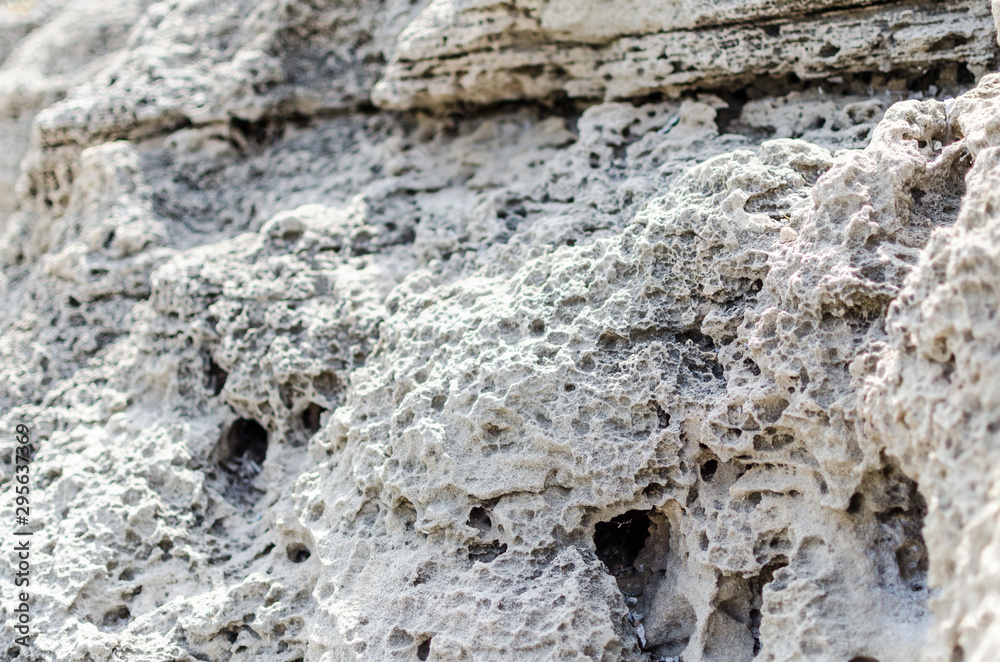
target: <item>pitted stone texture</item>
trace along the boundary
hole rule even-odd
[[[958,644],[968,659],[986,660],[994,645],[995,433],[993,202],[996,79],[952,103],[921,99],[937,92],[895,71],[837,84],[837,54],[799,61],[804,73],[828,78],[773,92],[744,61],[718,80],[711,66],[693,84],[751,85],[744,90],[690,90],[682,96],[541,109],[527,86],[505,107],[460,106],[449,116],[374,111],[365,101],[402,28],[423,5],[156,2],[143,15],[123,52],[39,120],[38,142],[23,165],[20,208],[1,227],[0,426],[28,421],[40,449],[32,470],[35,641],[20,660],[483,660],[900,661],[949,659]],[[573,3],[517,4],[503,26],[493,3],[431,4],[398,47],[453,49],[457,59],[487,55],[510,67],[570,38],[590,54],[668,35],[808,34],[808,20],[906,37],[890,49],[950,34],[921,65],[934,85],[957,85],[965,68],[989,61],[980,7],[940,2],[932,29],[924,7],[802,3],[666,3],[661,13],[628,11],[632,3],[595,3],[571,17]],[[9,601],[0,604],[5,638],[13,640]],[[808,37],[800,53],[819,55],[827,41]],[[13,518],[11,492],[3,488],[1,520]],[[613,84],[633,85],[638,69],[612,75]],[[11,572],[2,572],[0,592],[12,596]]]
[[[895,106],[865,152],[847,155],[812,186],[833,161],[829,153],[801,142],[779,141],[711,160],[687,172],[666,196],[652,200],[620,235],[581,248],[565,247],[514,266],[504,254],[465,279],[437,284],[432,274],[417,271],[393,292],[376,354],[354,377],[347,401],[313,443],[313,459],[326,467],[302,479],[301,513],[322,512],[310,525],[326,564],[318,595],[327,614],[360,608],[368,622],[342,624],[323,641],[332,660],[360,654],[356,641],[368,642],[363,655],[403,659],[376,633],[401,630],[416,641],[428,626],[408,604],[451,605],[466,591],[451,582],[518,562],[536,585],[571,579],[551,572],[547,559],[568,544],[590,553],[594,523],[629,510],[662,512],[672,537],[666,550],[690,607],[684,642],[670,638],[678,623],[667,615],[643,628],[648,650],[692,660],[751,659],[793,660],[807,650],[811,659],[914,659],[927,623],[925,561],[918,529],[923,506],[911,483],[858,436],[859,416],[849,366],[871,360],[884,336],[879,320],[910,267],[898,257],[926,242],[932,223],[912,204],[911,189],[961,186],[960,148],[933,142],[947,132],[943,104],[932,101]],[[444,620],[435,631],[448,642],[444,659],[511,647],[502,629],[466,632],[460,621]],[[407,586],[385,570],[393,559],[432,543],[447,551]],[[665,610],[657,575],[631,588],[640,612]],[[521,592],[516,581],[498,592],[482,621],[500,616],[507,591]],[[875,228],[859,241],[850,220],[862,216]],[[523,656],[537,644],[528,636],[509,649]],[[872,552],[865,562],[844,562],[858,547]],[[488,514],[488,528],[472,526],[477,508]],[[601,654],[614,660],[623,644],[616,640]],[[900,555],[912,554],[914,568],[898,566]],[[832,624],[849,636],[830,639]],[[864,278],[880,270],[879,283]],[[606,596],[607,584],[590,589]]]
[[[88,80],[109,63],[125,44],[129,32],[152,0],[130,0],[112,3],[97,3],[78,0],[50,0],[46,2],[10,2],[0,6],[0,217],[6,217],[16,206],[15,185],[21,160],[28,148],[33,118],[39,111],[61,99],[69,89]]]
[[[845,74],[893,73],[904,90],[932,68],[960,64],[979,76],[996,62],[995,30],[988,5],[974,0],[956,0],[931,6],[903,2],[882,4],[809,2],[785,3],[725,3],[677,2],[658,5],[658,11],[630,11],[619,3],[580,3],[572,1],[499,3],[435,0],[400,36],[397,52],[371,97],[382,108],[438,108],[470,103],[483,104],[520,99],[551,101],[558,98],[615,100],[664,92],[674,95],[687,88],[736,88],[750,86],[759,78],[794,76],[796,80],[821,80]]]
[[[74,90],[67,100],[43,112],[36,126],[43,145],[70,143],[88,145],[100,140],[147,135],[192,123],[196,125],[233,118],[253,123],[269,115],[308,116],[321,111],[350,109],[366,102],[369,90],[391,48],[395,32],[402,28],[411,9],[409,3],[377,3],[377,8],[361,1],[335,4],[274,0],[261,3],[248,0],[187,0],[153,4],[136,27],[127,52],[87,83]]]
[[[927,660],[992,660],[1000,646],[1000,568],[996,565],[1000,543],[1000,477],[998,461],[1000,375],[997,294],[1000,290],[1000,220],[997,215],[998,128],[995,111],[1000,90],[1000,79],[990,75],[977,90],[954,102],[949,129],[963,141],[975,163],[967,177],[968,189],[956,227],[938,230],[890,311],[888,322],[890,349],[867,384],[866,400],[877,434],[917,480],[929,503],[925,534],[930,554],[930,581],[942,589],[932,603],[938,621],[932,632]]]

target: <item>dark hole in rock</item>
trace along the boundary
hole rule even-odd
[[[716,348],[714,342],[711,337],[696,330],[675,333],[676,341],[681,344],[686,344],[690,342],[693,346],[697,347],[706,352],[715,352]]]
[[[856,656],[851,658],[850,662],[879,662],[876,658],[865,656]]]
[[[473,562],[490,563],[498,557],[506,552],[508,548],[506,544],[499,541],[493,541],[489,543],[485,543],[478,542],[470,545],[470,550],[468,554],[469,561]]]
[[[492,521],[487,511],[484,508],[476,506],[471,511],[468,520],[469,525],[479,530],[481,535],[488,531],[492,528]]]
[[[702,466],[700,472],[702,479],[706,482],[710,482],[714,476],[718,468],[718,460],[712,459],[705,462]]]
[[[313,435],[320,429],[321,423],[321,415],[326,409],[315,403],[310,403],[302,412],[301,416],[303,427]]]
[[[864,500],[863,496],[859,493],[854,493],[851,498],[847,510],[848,514],[855,514],[859,513],[862,509],[864,505]]]
[[[446,396],[442,395],[437,395],[432,398],[431,405],[432,409],[436,411],[442,411],[445,405],[446,401]]]
[[[224,563],[228,563],[233,557],[229,554],[221,554],[223,555],[209,557],[208,564],[210,566],[218,565]]]
[[[102,624],[106,627],[112,627],[129,622],[130,616],[130,611],[127,606],[122,605],[117,608],[110,611],[104,614]]]
[[[643,493],[645,496],[656,497],[661,496],[664,490],[664,486],[658,483],[652,483],[644,488]]]
[[[716,121],[717,129],[720,135],[729,133],[731,125],[736,124],[741,115],[743,107],[748,99],[747,93],[743,90],[733,93],[727,93],[723,95],[727,106],[717,110]]]
[[[947,50],[951,50],[969,43],[973,38],[957,33],[951,33],[939,39],[930,45],[927,50],[931,52]]]
[[[774,580],[774,575],[778,570],[787,566],[789,561],[782,555],[778,555],[762,569],[759,575],[750,580],[751,597],[750,602],[749,617],[750,621],[748,625],[753,639],[753,655],[756,656],[760,651],[762,647],[760,639],[760,628],[762,621],[761,608],[763,604],[763,587]]]
[[[294,563],[302,563],[309,559],[311,555],[311,553],[306,546],[301,543],[291,543],[286,548],[286,553],[290,561]]]
[[[669,414],[663,410],[659,403],[654,400],[650,402],[656,412],[660,429],[666,429],[670,424],[671,418]]]
[[[421,642],[417,649],[417,658],[422,661],[424,661],[428,659],[430,653],[431,641],[433,639],[429,638],[422,642]]]
[[[635,560],[643,549],[650,534],[650,522],[649,511],[630,511],[611,520],[612,521],[598,523],[595,528],[594,539],[596,554],[612,575],[617,575],[633,566]]]
[[[232,127],[238,131],[250,146],[259,147],[266,146],[280,139],[284,132],[284,124],[279,122],[267,120],[255,121],[234,117],[230,119]],[[243,147],[239,143],[235,143],[238,148]]]
[[[964,85],[971,85],[975,83],[976,79],[976,75],[964,64],[959,64],[956,78],[959,84]]]
[[[762,433],[754,436],[753,442],[754,449],[760,451],[773,451],[782,449],[792,444],[795,440],[793,436],[787,432],[788,428],[780,427],[766,427]]]
[[[229,374],[219,366],[211,357],[206,355],[204,372],[205,376],[205,386],[215,395],[219,395],[223,389]]]
[[[236,419],[220,440],[212,456],[212,460],[222,471],[217,474],[207,467],[206,476],[213,482],[217,481],[216,487],[228,502],[244,510],[257,502],[265,492],[255,485],[255,480],[262,470],[262,465],[266,458],[268,446],[268,433],[258,422],[250,419]]]
[[[229,472],[245,478],[251,478],[260,473],[262,465],[266,457],[268,445],[268,433],[256,420],[240,418],[234,422],[224,440],[224,446],[220,465]]]

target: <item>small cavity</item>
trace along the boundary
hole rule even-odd
[[[656,413],[660,429],[666,429],[670,424],[671,419],[670,414],[663,410],[663,409],[657,401],[651,400],[650,402]]]
[[[305,545],[301,543],[291,543],[286,548],[286,553],[290,561],[294,563],[302,563],[309,559],[311,555],[311,553]]]
[[[115,627],[128,623],[131,617],[130,611],[127,606],[121,604],[120,606],[105,613],[102,621],[102,625],[107,628]]]
[[[468,556],[470,562],[478,562],[486,564],[491,563],[497,558],[506,552],[508,548],[506,544],[499,541],[493,541],[488,543],[477,542],[470,545]]]
[[[225,469],[244,477],[253,477],[260,473],[262,465],[266,457],[268,445],[268,433],[256,420],[240,418],[233,423],[224,439],[222,459],[219,464]]]
[[[219,395],[222,391],[228,377],[228,373],[217,364],[211,356],[206,354],[204,361],[204,379],[205,387],[215,395]]]
[[[480,535],[482,535],[489,531],[492,527],[492,521],[486,509],[477,506],[471,510],[467,524],[480,531]]]
[[[430,652],[432,638],[428,638],[419,644],[417,651],[417,656],[418,660],[424,661],[428,659]]]
[[[593,539],[597,556],[613,576],[631,567],[644,547],[650,535],[650,511],[641,511],[633,510],[616,517],[607,522],[601,522],[596,525]]]
[[[311,435],[317,433],[321,426],[321,414],[327,410],[325,408],[315,403],[311,403],[302,411],[301,418],[303,426]]]

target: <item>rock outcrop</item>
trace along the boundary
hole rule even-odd
[[[26,424],[35,447],[30,480],[30,644],[15,644],[15,556],[4,556],[0,608],[7,660],[358,660],[991,661],[1000,647],[1000,216],[1000,80],[995,25],[984,2],[665,2],[528,0],[510,2],[126,1],[112,3],[14,2],[0,10],[0,100],[6,148],[0,158],[0,398],[4,431]],[[14,443],[3,444],[3,531],[14,532]]]

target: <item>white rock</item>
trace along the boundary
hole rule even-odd
[[[975,77],[997,64],[994,27],[982,3],[664,2],[541,0],[406,3],[180,2],[85,4],[54,1],[0,10],[0,107],[13,127],[34,121],[33,136],[8,136],[0,166],[0,240],[0,427],[27,424],[38,451],[31,466],[32,641],[18,660],[541,660],[988,661],[1000,647],[999,570],[1000,252],[1000,75]],[[8,645],[15,640],[13,556],[0,573],[0,616]],[[0,516],[13,521],[14,491],[2,490]]]

